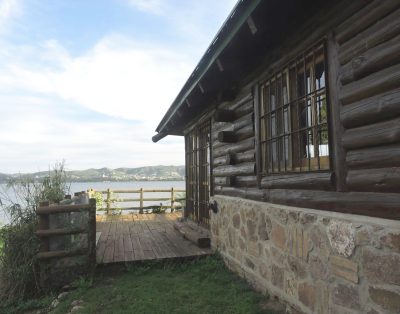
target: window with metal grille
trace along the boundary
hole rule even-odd
[[[326,93],[326,68],[325,45],[321,43],[296,58],[285,67],[260,85],[259,120],[261,175],[289,172],[300,172],[324,170],[330,169],[328,131],[328,105]]]
[[[210,185],[211,169],[210,163],[211,149],[210,141],[211,137],[211,130],[210,121],[206,121],[187,134],[185,139],[186,153],[186,211],[185,215],[190,217],[195,221],[207,225],[209,224],[209,200],[212,189]]]

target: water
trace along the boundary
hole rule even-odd
[[[175,189],[185,189],[185,181],[132,181],[130,182],[77,182],[71,183],[70,190],[70,194],[72,195],[76,192],[86,191],[91,188],[97,191],[103,191],[108,189],[115,190],[119,189],[124,190],[128,189],[133,190],[137,190],[141,188],[146,189],[171,189],[172,187]],[[144,193],[144,198],[166,198],[170,197],[170,193],[159,193]],[[112,195],[116,198],[139,198],[139,194],[122,194]],[[0,224],[6,224],[9,220],[6,214],[0,209]],[[121,203],[117,204],[117,207],[139,206],[138,202],[131,202],[127,203]],[[144,202],[144,206],[160,205],[161,201],[155,202]],[[0,184],[0,195],[6,188],[6,184]],[[8,195],[14,202],[16,198],[13,194],[9,192]],[[162,204],[167,206],[170,203],[166,201],[162,201]]]

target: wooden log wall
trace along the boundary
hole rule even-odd
[[[296,206],[363,214],[396,219],[400,219],[400,26],[400,2],[396,0],[374,0],[365,3],[355,14],[349,14],[347,19],[334,22],[327,20],[327,26],[321,25],[321,37],[327,37],[328,72],[331,113],[330,117],[332,153],[332,172],[276,175],[262,178],[257,187],[256,156],[254,124],[254,98],[251,91],[265,75],[259,77],[241,91],[241,96],[232,102],[220,104],[212,121],[213,175],[214,193]]]
[[[257,185],[255,154],[254,111],[253,96],[250,89],[245,89],[237,99],[229,103],[222,104],[216,111],[213,118],[212,129],[213,165],[213,175],[215,192],[222,191],[222,188],[248,187],[256,189]]]
[[[373,1],[356,15],[335,29],[338,50],[339,72],[339,80],[341,85],[340,100],[341,104],[340,120],[344,129],[342,141],[346,154],[345,160],[346,170],[346,191],[378,192],[389,193],[400,192],[400,21],[400,1]]]

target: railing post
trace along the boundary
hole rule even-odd
[[[39,283],[41,287],[45,287],[48,279],[46,265],[48,264],[42,260],[40,263],[40,272],[39,277],[40,283]],[[38,230],[48,230],[50,227],[49,215],[47,214],[40,214],[38,218]],[[48,237],[43,237],[45,238],[41,238],[40,251],[41,252],[48,252],[50,248],[50,242]],[[38,207],[42,207],[49,206],[49,202],[45,201],[46,202],[40,202]]]
[[[143,209],[144,205],[143,198],[143,188],[140,188],[140,206],[139,213],[142,214],[143,214]]]
[[[90,197],[89,201],[90,207],[88,210],[88,225],[89,223],[88,230],[89,231],[88,238],[89,258],[89,262],[93,267],[96,263],[96,199]]]
[[[175,200],[174,189],[172,186],[171,191],[171,212],[175,211],[174,210],[174,202]]]
[[[107,205],[106,204],[107,210],[107,215],[109,215],[111,202],[111,191],[108,187],[107,192],[107,196],[106,203]]]

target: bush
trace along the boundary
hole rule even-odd
[[[0,229],[0,242],[3,246],[0,256],[0,297],[3,301],[10,302],[23,298],[32,296],[40,292],[38,281],[38,263],[36,259],[36,255],[39,249],[39,240],[35,235],[37,224],[36,209],[41,201],[59,202],[63,199],[65,194],[69,193],[69,186],[66,182],[67,180],[66,173],[64,169],[64,163],[57,163],[52,170],[43,178],[40,181],[32,177],[25,175],[11,181],[7,184],[8,189],[0,195],[2,199],[0,206],[8,216],[10,221],[9,224]]]

